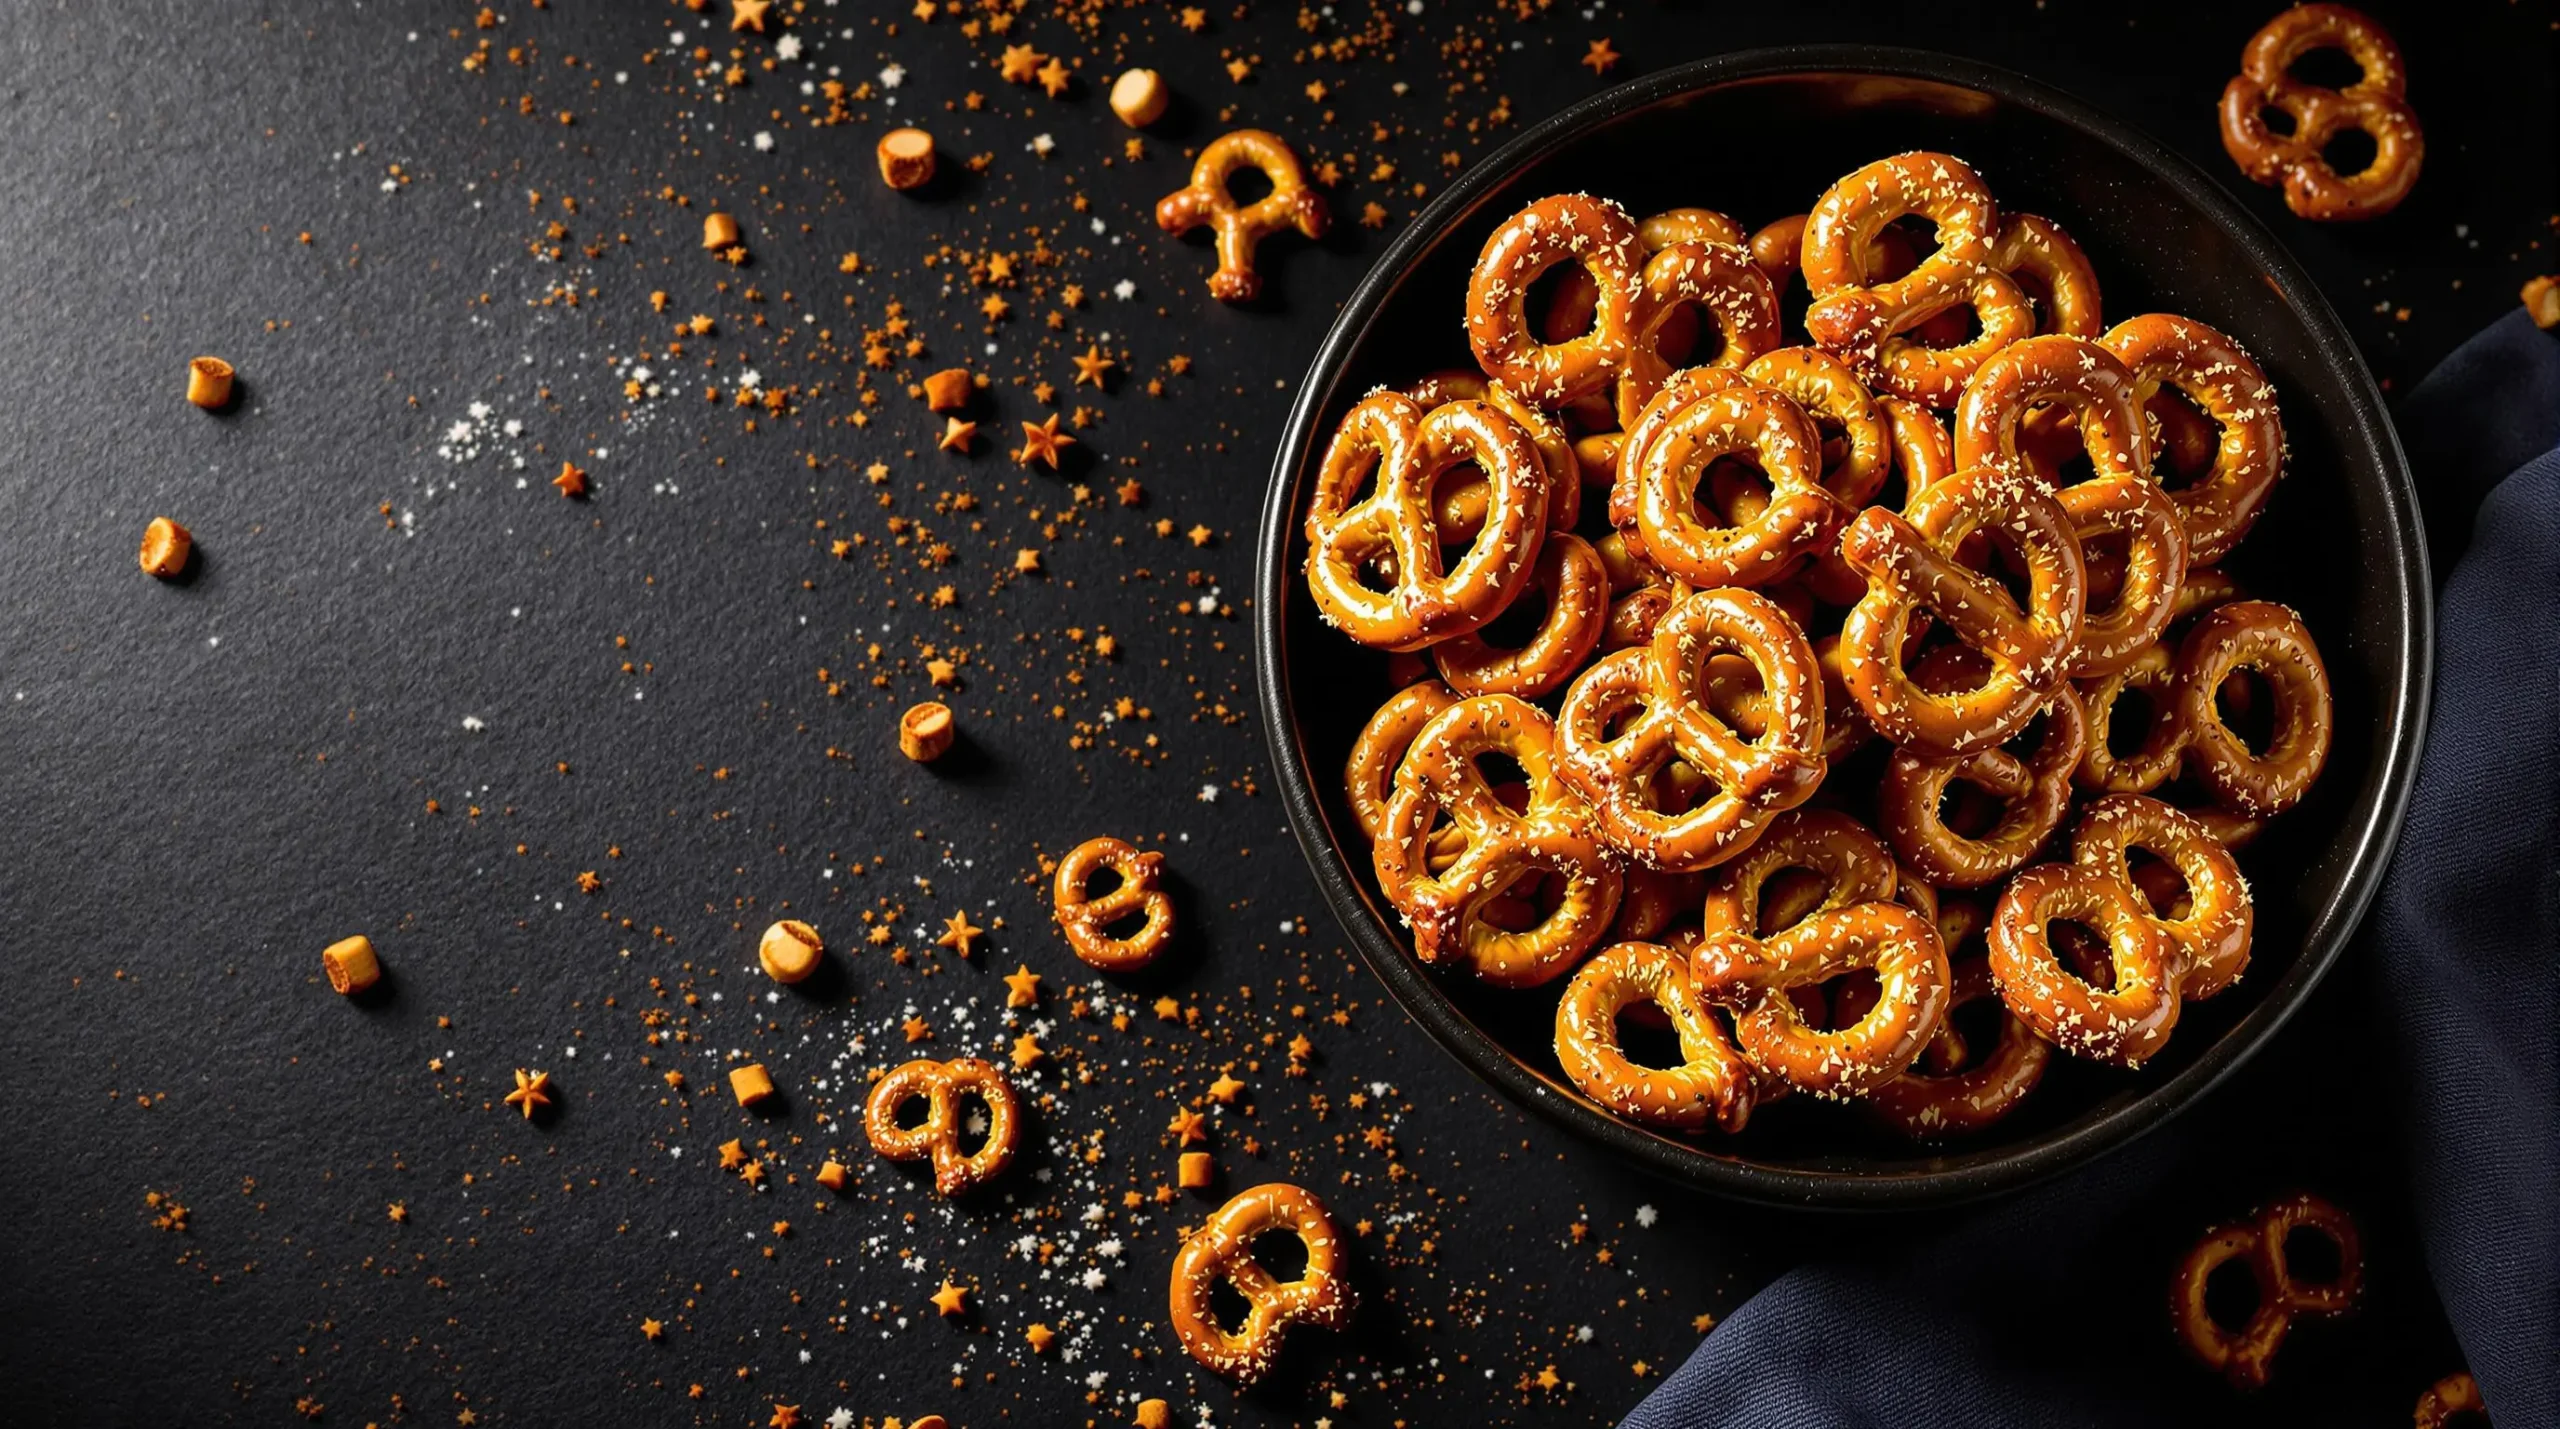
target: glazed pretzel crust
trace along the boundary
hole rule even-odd
[[[1174,1260],[1170,1286],[1170,1318],[1180,1342],[1196,1362],[1243,1388],[1259,1380],[1276,1362],[1286,1330],[1295,1323],[1337,1330],[1348,1324],[1357,1299],[1345,1273],[1345,1247],[1325,1208],[1309,1192],[1288,1183],[1270,1183],[1242,1192],[1220,1208],[1183,1243]],[[1294,1231],[1306,1248],[1306,1265],[1298,1280],[1277,1282],[1253,1256],[1253,1239],[1272,1230]],[[1244,1298],[1250,1307],[1243,1325],[1230,1332],[1216,1322],[1211,1293],[1222,1279]]]
[[[1002,1070],[981,1059],[964,1058],[946,1062],[918,1058],[894,1069],[874,1084],[866,1102],[863,1127],[875,1152],[896,1162],[930,1158],[937,1194],[952,1199],[1001,1174],[1010,1163],[1018,1141],[1018,1102]],[[962,1095],[975,1093],[987,1106],[988,1126],[985,1141],[974,1154],[960,1150]],[[917,1096],[926,1099],[929,1111],[923,1123],[912,1129],[898,1126],[898,1110]]]
[[[2422,130],[2405,97],[2406,71],[2399,49],[2385,30],[2360,12],[2338,4],[2307,4],[2284,11],[2253,36],[2244,50],[2242,72],[2227,83],[2221,102],[2221,135],[2227,152],[2249,178],[2262,185],[2282,184],[2288,207],[2299,216],[2317,221],[2366,219],[2389,212],[2405,198],[2422,168],[2425,147]],[[2322,48],[2344,49],[2362,69],[2360,79],[2341,90],[2305,83],[2288,72],[2301,55]],[[2372,138],[2376,152],[2370,165],[2360,173],[2340,176],[2328,163],[2322,151],[2338,133],[2359,128]],[[2263,110],[2279,109],[2293,120],[2292,133],[2278,136],[2264,121]]]
[[[1250,302],[1259,294],[1263,282],[1254,267],[1255,248],[1264,236],[1293,227],[1310,240],[1322,238],[1329,225],[1329,208],[1310,186],[1294,152],[1276,134],[1250,129],[1231,132],[1206,145],[1195,162],[1189,185],[1159,200],[1155,214],[1161,230],[1178,235],[1205,224],[1213,229],[1219,261],[1208,283],[1213,296],[1230,303]],[[1227,187],[1233,172],[1248,167],[1259,169],[1271,182],[1271,191],[1250,205],[1237,206]]]
[[[1554,1048],[1565,1074],[1583,1093],[1615,1113],[1646,1124],[1697,1130],[1711,1123],[1730,1133],[1743,1129],[1753,1105],[1753,1069],[1733,1047],[1691,980],[1686,958],[1652,942],[1623,941],[1601,951],[1579,968],[1557,1004]],[[1641,1002],[1660,1008],[1677,1036],[1682,1062],[1674,1068],[1653,1068],[1629,1061],[1620,1046],[1615,1020],[1622,1009]]]
[[[2351,1215],[2321,1198],[2305,1193],[2285,1198],[2249,1220],[2211,1230],[2186,1256],[2175,1273],[2171,1293],[2171,1322],[2182,1344],[2202,1365],[2225,1375],[2236,1388],[2255,1389],[2266,1384],[2272,1362],[2297,1316],[2334,1316],[2349,1309],[2361,1293],[2363,1268],[2360,1235]],[[2245,1325],[2234,1333],[2214,1320],[2207,1306],[2207,1284],[2214,1270],[2232,1259],[2243,1259],[2257,1285],[2258,1305]],[[2337,1247],[2339,1271],[2328,1283],[2308,1283],[2293,1276],[2286,1252],[2287,1237],[2304,1228],[2327,1236]]]
[[[1169,943],[1175,926],[1171,898],[1158,885],[1163,863],[1162,853],[1140,851],[1116,837],[1098,836],[1079,845],[1060,860],[1053,879],[1053,916],[1078,959],[1105,972],[1131,973],[1150,965]],[[1095,874],[1106,868],[1118,876],[1120,884],[1098,898],[1089,897],[1088,885]],[[1144,923],[1126,938],[1114,938],[1109,927],[1143,912]]]

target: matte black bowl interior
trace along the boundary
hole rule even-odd
[[[1982,1196],[2063,1172],[2155,1128],[2224,1078],[2278,1029],[2330,967],[2377,885],[2406,801],[2422,729],[2433,641],[2424,545],[2409,476],[2373,383],[2326,302],[2270,235],[2195,168],[2140,134],[2020,75],[1925,52],[1828,45],[1728,55],[1649,75],[1540,123],[1460,178],[1393,243],[1346,305],[1314,361],[1278,447],[1259,542],[1255,621],[1262,708],[1288,817],[1325,894],[1373,970],[1438,1042],[1509,1096],[1643,1166],[1702,1189],[1768,1203],[1846,1207],[1915,1206]],[[1468,271],[1490,229],[1528,200],[1558,190],[1610,195],[1638,214],[1694,203],[1724,210],[1750,226],[1805,209],[1833,179],[1874,158],[1919,148],[1951,151],[1977,166],[2004,208],[2052,216],[2084,245],[2102,282],[2108,322],[2154,309],[2188,314],[2237,336],[2275,380],[2290,441],[2290,467],[2268,514],[2229,564],[2252,591],[2299,607],[2322,647],[2336,692],[2338,736],[2330,768],[2312,796],[2242,856],[2259,901],[2255,959],[2239,987],[2189,1009],[2166,1053],[2132,1074],[2062,1058],[2027,1105],[1980,1141],[1920,1149],[1875,1129],[1855,1111],[1794,1098],[1765,1109],[1739,1137],[1663,1135],[1610,1117],[1561,1078],[1550,1047],[1555,989],[1506,993],[1422,968],[1374,883],[1367,844],[1343,801],[1340,769],[1361,724],[1389,691],[1382,658],[1321,625],[1303,588],[1301,517],[1316,461],[1342,413],[1368,389],[1469,360],[1459,311]]]

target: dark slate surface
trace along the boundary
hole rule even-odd
[[[1851,38],[1930,44],[2022,68],[2135,121],[2222,174],[2211,105],[2256,17],[2032,6],[1547,8],[1525,21],[1455,5],[1216,6],[1198,35],[1151,8],[1069,16],[1038,0],[1003,38],[861,5],[807,5],[797,60],[743,37],[744,86],[698,80],[666,32],[730,53],[721,17],[645,1],[470,4],[186,5],[10,6],[0,247],[19,338],[0,468],[0,700],[7,1123],[0,1177],[0,1403],[11,1423],[330,1423],[767,1423],[776,1405],[989,1424],[1123,1423],[1136,1393],[1227,1423],[1609,1422],[1760,1280],[1809,1248],[1921,1229],[1792,1219],[1705,1203],[1602,1164],[1481,1091],[1419,1037],[1338,947],[1260,779],[1238,592],[1270,434],[1328,315],[1379,240],[1351,220],[1320,248],[1275,244],[1262,310],[1209,303],[1206,248],[1155,235],[1146,212],[1228,110],[1348,162],[1335,207],[1411,213],[1412,187],[1602,83],[1575,60],[1602,35],[1627,57],[1610,77],[1750,43]],[[2554,264],[2548,6],[2392,7],[2431,142],[2427,176],[2402,212],[2367,227],[2312,228],[2244,192],[2317,274],[2395,392]],[[1164,1268],[1199,1202],[1123,1207],[1171,1175],[1163,1120],[1229,1067],[1251,1090],[1211,1118],[1227,1187],[1297,1176],[1355,1222],[1365,1314],[1350,1336],[1305,1335],[1273,1385],[1242,1399],[1191,1370],[1161,1325]],[[2234,1170],[2133,1226],[2164,1270],[2193,1228],[2305,1175],[2369,1214],[2377,1301],[2356,1324],[2305,1332],[2299,1370],[2261,1408],[2336,1402],[2381,1425],[2450,1362],[2366,1100],[2269,1125],[2245,1115],[2266,1063],[2216,1098]],[[1031,1148],[1003,1188],[954,1212],[859,1147],[860,1073],[904,1053],[898,1024],[922,1015],[940,1056],[1010,1046],[996,975],[1026,963],[1048,981]],[[1038,857],[1106,828],[1169,849],[1189,931],[1167,970],[1065,1011],[1078,968],[1043,925]],[[1064,473],[1024,475],[998,452],[939,459],[904,382],[950,361],[990,371],[986,435],[1044,409],[1012,378],[1068,384],[1068,342],[1120,361]],[[895,757],[890,722],[927,688],[921,644],[960,648],[964,754],[934,774]],[[1059,253],[993,333],[927,252],[1027,250],[1036,224]],[[760,1002],[753,932],[785,909],[827,928],[838,968],[814,993]],[[921,200],[890,195],[870,173],[882,118],[923,116],[953,170]],[[1163,69],[1184,101],[1132,164],[1099,91],[1126,62]],[[2265,1063],[2350,1062],[2369,1009],[2343,977]],[[860,341],[901,298],[927,353],[894,358],[872,426],[850,428]],[[376,938],[391,986],[350,1006],[319,981],[318,947],[356,929]],[[155,513],[195,529],[199,564],[174,586],[140,576],[132,550]],[[1007,40],[1068,56],[1082,76],[1055,102],[989,72]],[[209,350],[240,365],[242,402],[210,418],[180,401],[184,359]],[[718,324],[634,404],[627,364],[695,311]],[[732,1051],[774,1067],[785,1106],[751,1118],[719,1086]],[[746,218],[752,263],[732,272],[698,252],[699,213],[716,203]],[[531,1126],[495,1104],[518,1065],[552,1070],[561,1104]],[[840,128],[802,122],[831,66],[876,89]],[[750,431],[729,397],[747,366],[798,399]],[[971,963],[931,944],[941,918],[958,908],[999,929]],[[765,1191],[716,1169],[728,1138],[764,1141]],[[980,1292],[965,1320],[939,1321],[923,1299],[947,1272]],[[2163,1336],[2125,1349],[2128,1374],[2186,1374]],[[566,454],[598,484],[582,505],[544,486]],[[809,1184],[830,1151],[860,1177],[840,1200]],[[890,911],[891,943],[854,952],[864,910]],[[2091,1295],[2154,1295],[2136,1274],[2092,1274]],[[1282,1073],[1296,1032],[1315,1044],[1304,1079]],[[1100,722],[1122,695],[1154,718]]]

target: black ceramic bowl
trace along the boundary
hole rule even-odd
[[[1702,1189],[1767,1203],[1840,1207],[1919,1206],[1986,1195],[2055,1175],[2130,1142],[2205,1094],[2273,1035],[2332,964],[2375,890],[2403,813],[2423,727],[2433,640],[2425,550],[2410,479],[2373,382],[2326,302],[2275,240],[2204,175],[2156,142],[2042,85],[1993,67],[1924,52],[1828,45],[1726,55],[1643,77],[1542,122],[1465,174],[1404,231],[1349,300],[1314,361],[1278,447],[1260,534],[1255,621],[1262,709],[1287,816],[1325,894],[1369,964],[1411,1015],[1464,1064],[1520,1102],[1639,1165]],[[2085,247],[2101,280],[2109,322],[2155,309],[2187,314],[2237,336],[2274,379],[2290,440],[2289,470],[2266,517],[2228,563],[2252,590],[2300,608],[2324,651],[2336,695],[2337,737],[2330,767],[2312,796],[2242,855],[2257,896],[2256,956],[2243,982],[2217,999],[2191,1005],[2167,1051],[2132,1074],[2061,1057],[2029,1103],[1978,1141],[1920,1149],[1876,1129],[1853,1110],[1796,1099],[1768,1107],[1740,1137],[1665,1135],[1612,1117],[1562,1079],[1551,1050],[1554,989],[1508,993],[1423,968],[1372,877],[1368,846],[1343,800],[1342,761],[1364,720],[1389,691],[1383,660],[1321,624],[1304,589],[1302,518],[1316,463],[1341,414],[1368,389],[1468,360],[1460,318],[1467,273],[1489,230],[1528,200],[1558,190],[1609,195],[1637,214],[1702,203],[1753,225],[1805,209],[1833,179],[1870,160],[1915,148],[1952,151],[1978,168],[2003,207],[2057,218]]]

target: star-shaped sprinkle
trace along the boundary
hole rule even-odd
[[[1036,72],[1036,77],[1050,98],[1060,97],[1069,87],[1071,80],[1070,72],[1059,60],[1053,57]]]
[[[762,34],[765,30],[766,14],[773,0],[731,0],[732,10],[730,28],[733,33],[751,32]]]
[[[641,1325],[641,1331],[646,1339],[656,1341],[662,1338],[664,1331],[663,1322],[652,1318],[644,1318]]]
[[[1007,81],[1018,84],[1028,84],[1034,82],[1046,57],[1029,44],[1006,46],[999,63],[1001,76]]]
[[[1027,1069],[1044,1059],[1047,1054],[1038,1044],[1036,1038],[1028,1032],[1015,1039],[1011,1052],[1011,1060],[1018,1069]]]
[[[1017,464],[1027,467],[1035,461],[1042,461],[1052,470],[1058,470],[1060,454],[1064,448],[1076,444],[1076,440],[1059,430],[1059,416],[1053,413],[1043,424],[1035,425],[1027,421],[1020,422],[1024,445],[1013,453]]]
[[[937,441],[938,450],[958,451],[965,455],[969,452],[978,427],[975,421],[964,421],[956,417],[946,418],[946,428]]]
[[[921,1016],[914,1016],[907,1019],[902,1025],[906,1041],[910,1044],[930,1039],[932,1034],[929,1025]]]
[[[1126,507],[1134,507],[1142,504],[1145,494],[1143,486],[1135,477],[1127,479],[1117,487],[1116,492],[1119,504]]]
[[[938,12],[934,0],[917,0],[910,12],[921,22],[930,23]]]
[[[718,1149],[721,1170],[733,1170],[744,1164],[748,1159],[740,1140],[733,1139],[722,1144]]]
[[[1185,1108],[1176,1113],[1168,1126],[1168,1133],[1176,1137],[1179,1146],[1208,1140],[1205,1117],[1196,1110]]]
[[[1175,999],[1168,995],[1159,997],[1153,1005],[1153,1011],[1160,1020],[1175,1021],[1180,1019],[1180,1005]]]
[[[1090,345],[1085,353],[1072,357],[1078,372],[1073,385],[1092,385],[1099,389],[1105,387],[1104,374],[1117,365],[1114,361],[1102,355],[1097,345]]]
[[[1210,1098],[1223,1104],[1232,1104],[1241,1092],[1245,1090],[1246,1084],[1226,1073],[1222,1072],[1210,1087],[1208,1094]]]
[[[551,482],[564,498],[573,499],[585,497],[589,489],[588,472],[564,460],[560,471]]]
[[[408,1213],[404,1203],[395,1202],[388,1204],[387,1211],[388,1218],[395,1223],[405,1223],[408,1218]]]
[[[974,940],[986,931],[970,923],[965,910],[953,913],[945,921],[944,931],[935,939],[939,946],[955,950],[964,958],[974,955]]]
[[[946,1275],[939,1289],[929,1298],[944,1318],[957,1318],[965,1313],[967,1291]]]
[[[1208,19],[1205,10],[1199,7],[1185,6],[1179,12],[1179,22],[1186,31],[1196,33],[1205,27]]]
[[[761,1185],[766,1176],[760,1161],[748,1161],[739,1171],[740,1178],[752,1186]]]
[[[1612,47],[1609,39],[1604,37],[1589,42],[1588,53],[1578,62],[1590,68],[1596,76],[1605,74],[1622,58]]]
[[[1008,987],[1007,1006],[1012,1007],[1025,1007],[1035,1005],[1038,1000],[1041,976],[1031,971],[1025,963],[1020,966],[1017,972],[1002,979]]]
[[[1035,1322],[1026,1328],[1025,1335],[1035,1353],[1044,1353],[1055,1338],[1055,1333],[1045,1324]]]
[[[515,1089],[504,1098],[507,1104],[519,1107],[529,1121],[538,1110],[550,1104],[550,1074],[546,1072],[529,1072],[524,1069],[515,1069],[514,1074]]]
[[[1022,548],[1016,551],[1014,561],[1014,569],[1017,573],[1026,574],[1038,573],[1042,569],[1040,553],[1036,549]]]
[[[801,1418],[798,1406],[777,1403],[768,1422],[768,1429],[797,1429]]]
[[[1551,1363],[1540,1370],[1535,1380],[1538,1387],[1545,1390],[1553,1390],[1559,1386],[1561,1378]]]

